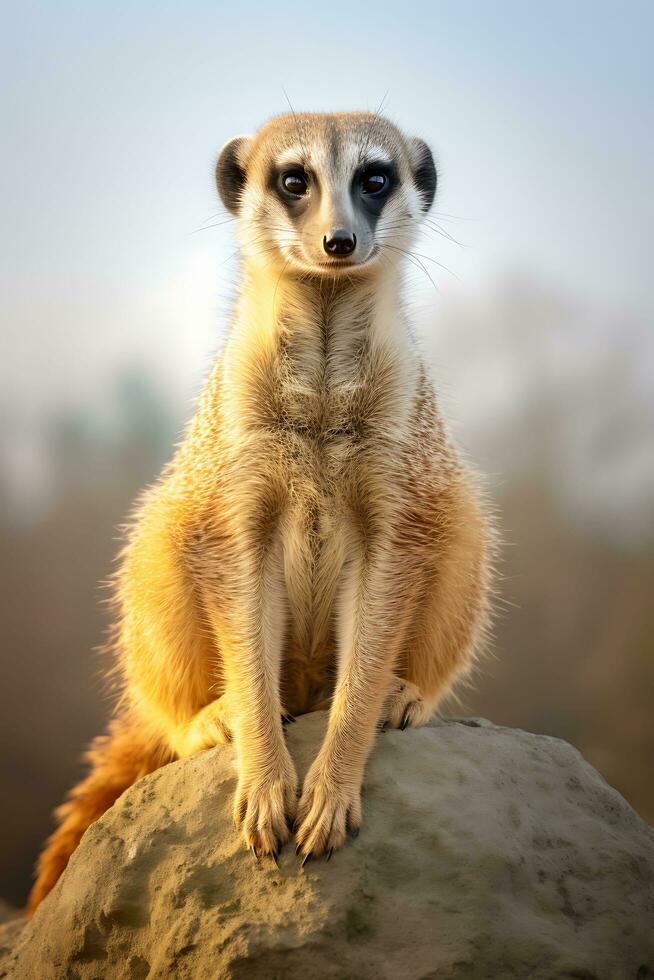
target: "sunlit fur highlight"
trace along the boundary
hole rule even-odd
[[[470,473],[457,456],[438,414],[434,391],[413,338],[402,301],[402,253],[385,253],[342,276],[322,272],[317,243],[294,238],[294,229],[265,184],[265,162],[297,145],[324,179],[320,220],[328,223],[349,165],[372,146],[398,160],[403,185],[376,227],[376,243],[409,248],[423,212],[412,176],[412,144],[393,125],[370,114],[285,116],[274,120],[244,145],[245,187],[237,207],[243,264],[231,331],[203,392],[185,439],[158,482],[144,494],[132,520],[115,585],[116,619],[115,656],[122,692],[107,736],[95,741],[87,758],[92,769],[57,812],[59,824],[41,856],[29,907],[33,910],[55,884],[84,831],[134,780],[167,762],[231,740],[236,748],[239,779],[234,804],[234,820],[257,855],[274,854],[294,830],[301,854],[315,856],[341,845],[361,822],[361,789],[366,761],[381,721],[395,727],[424,724],[457,679],[467,674],[487,631],[492,538]],[[298,800],[295,770],[284,740],[282,714],[305,712],[328,706],[328,730]],[[335,145],[343,151],[329,171]]]

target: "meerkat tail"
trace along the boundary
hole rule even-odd
[[[151,736],[146,739],[142,730],[120,719],[111,722],[108,734],[95,738],[84,757],[90,768],[89,774],[70,791],[67,800],[54,811],[58,826],[47,841],[36,865],[36,879],[28,899],[27,912],[30,916],[54,887],[87,828],[102,816],[125,791],[140,778],[173,760],[174,755],[162,742]]]

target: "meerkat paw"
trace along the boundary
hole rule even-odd
[[[262,769],[251,775],[240,776],[234,802],[234,823],[237,828],[241,828],[246,845],[257,859],[262,855],[270,855],[276,860],[283,844],[288,840],[297,804],[297,776],[289,756],[280,766],[272,770]]]
[[[336,781],[326,773],[321,766],[314,764],[307,774],[298,808],[296,839],[297,845],[296,852],[303,857],[302,866],[311,858],[325,853],[328,861],[331,857],[334,849],[342,846],[349,836],[357,836],[362,818],[360,783],[345,785]]]
[[[224,694],[201,709],[182,729],[176,739],[175,749],[179,757],[183,758],[216,746],[229,744],[232,740],[233,723],[232,719],[233,715],[228,694]]]
[[[414,683],[398,678],[394,678],[392,686],[384,705],[381,716],[381,729],[394,728],[403,730],[410,726],[415,727],[425,724],[432,715],[432,709],[423,699],[420,689]]]

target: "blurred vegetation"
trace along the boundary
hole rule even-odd
[[[481,667],[472,690],[462,691],[463,709],[502,723],[563,737],[573,742],[646,819],[654,822],[654,789],[650,765],[654,749],[654,603],[654,526],[652,521],[650,404],[638,377],[644,349],[636,342],[615,343],[616,330],[605,335],[591,316],[587,347],[580,341],[584,312],[551,296],[513,286],[476,313],[469,308],[446,314],[430,353],[449,371],[448,390],[457,395],[458,433],[487,473],[506,541],[502,563],[502,601],[493,655]],[[3,824],[2,875],[4,897],[18,903],[24,901],[36,852],[50,828],[50,812],[79,774],[79,754],[84,744],[101,730],[108,708],[102,681],[102,656],[90,652],[101,643],[107,623],[100,584],[111,573],[119,526],[139,490],[155,477],[181,431],[180,413],[144,370],[125,374],[108,398],[109,413],[84,405],[58,414],[38,429],[37,467],[5,466],[0,471],[0,591],[4,629],[3,687],[7,694],[1,719]],[[8,422],[0,434],[0,458],[11,460],[16,436]]]

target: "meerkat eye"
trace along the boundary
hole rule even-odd
[[[295,197],[302,197],[308,192],[308,183],[305,174],[300,171],[290,171],[283,174],[281,180],[282,186],[286,193]]]
[[[372,172],[364,174],[362,181],[362,193],[372,195],[377,194],[384,190],[388,183],[388,177],[384,174],[380,172]]]

